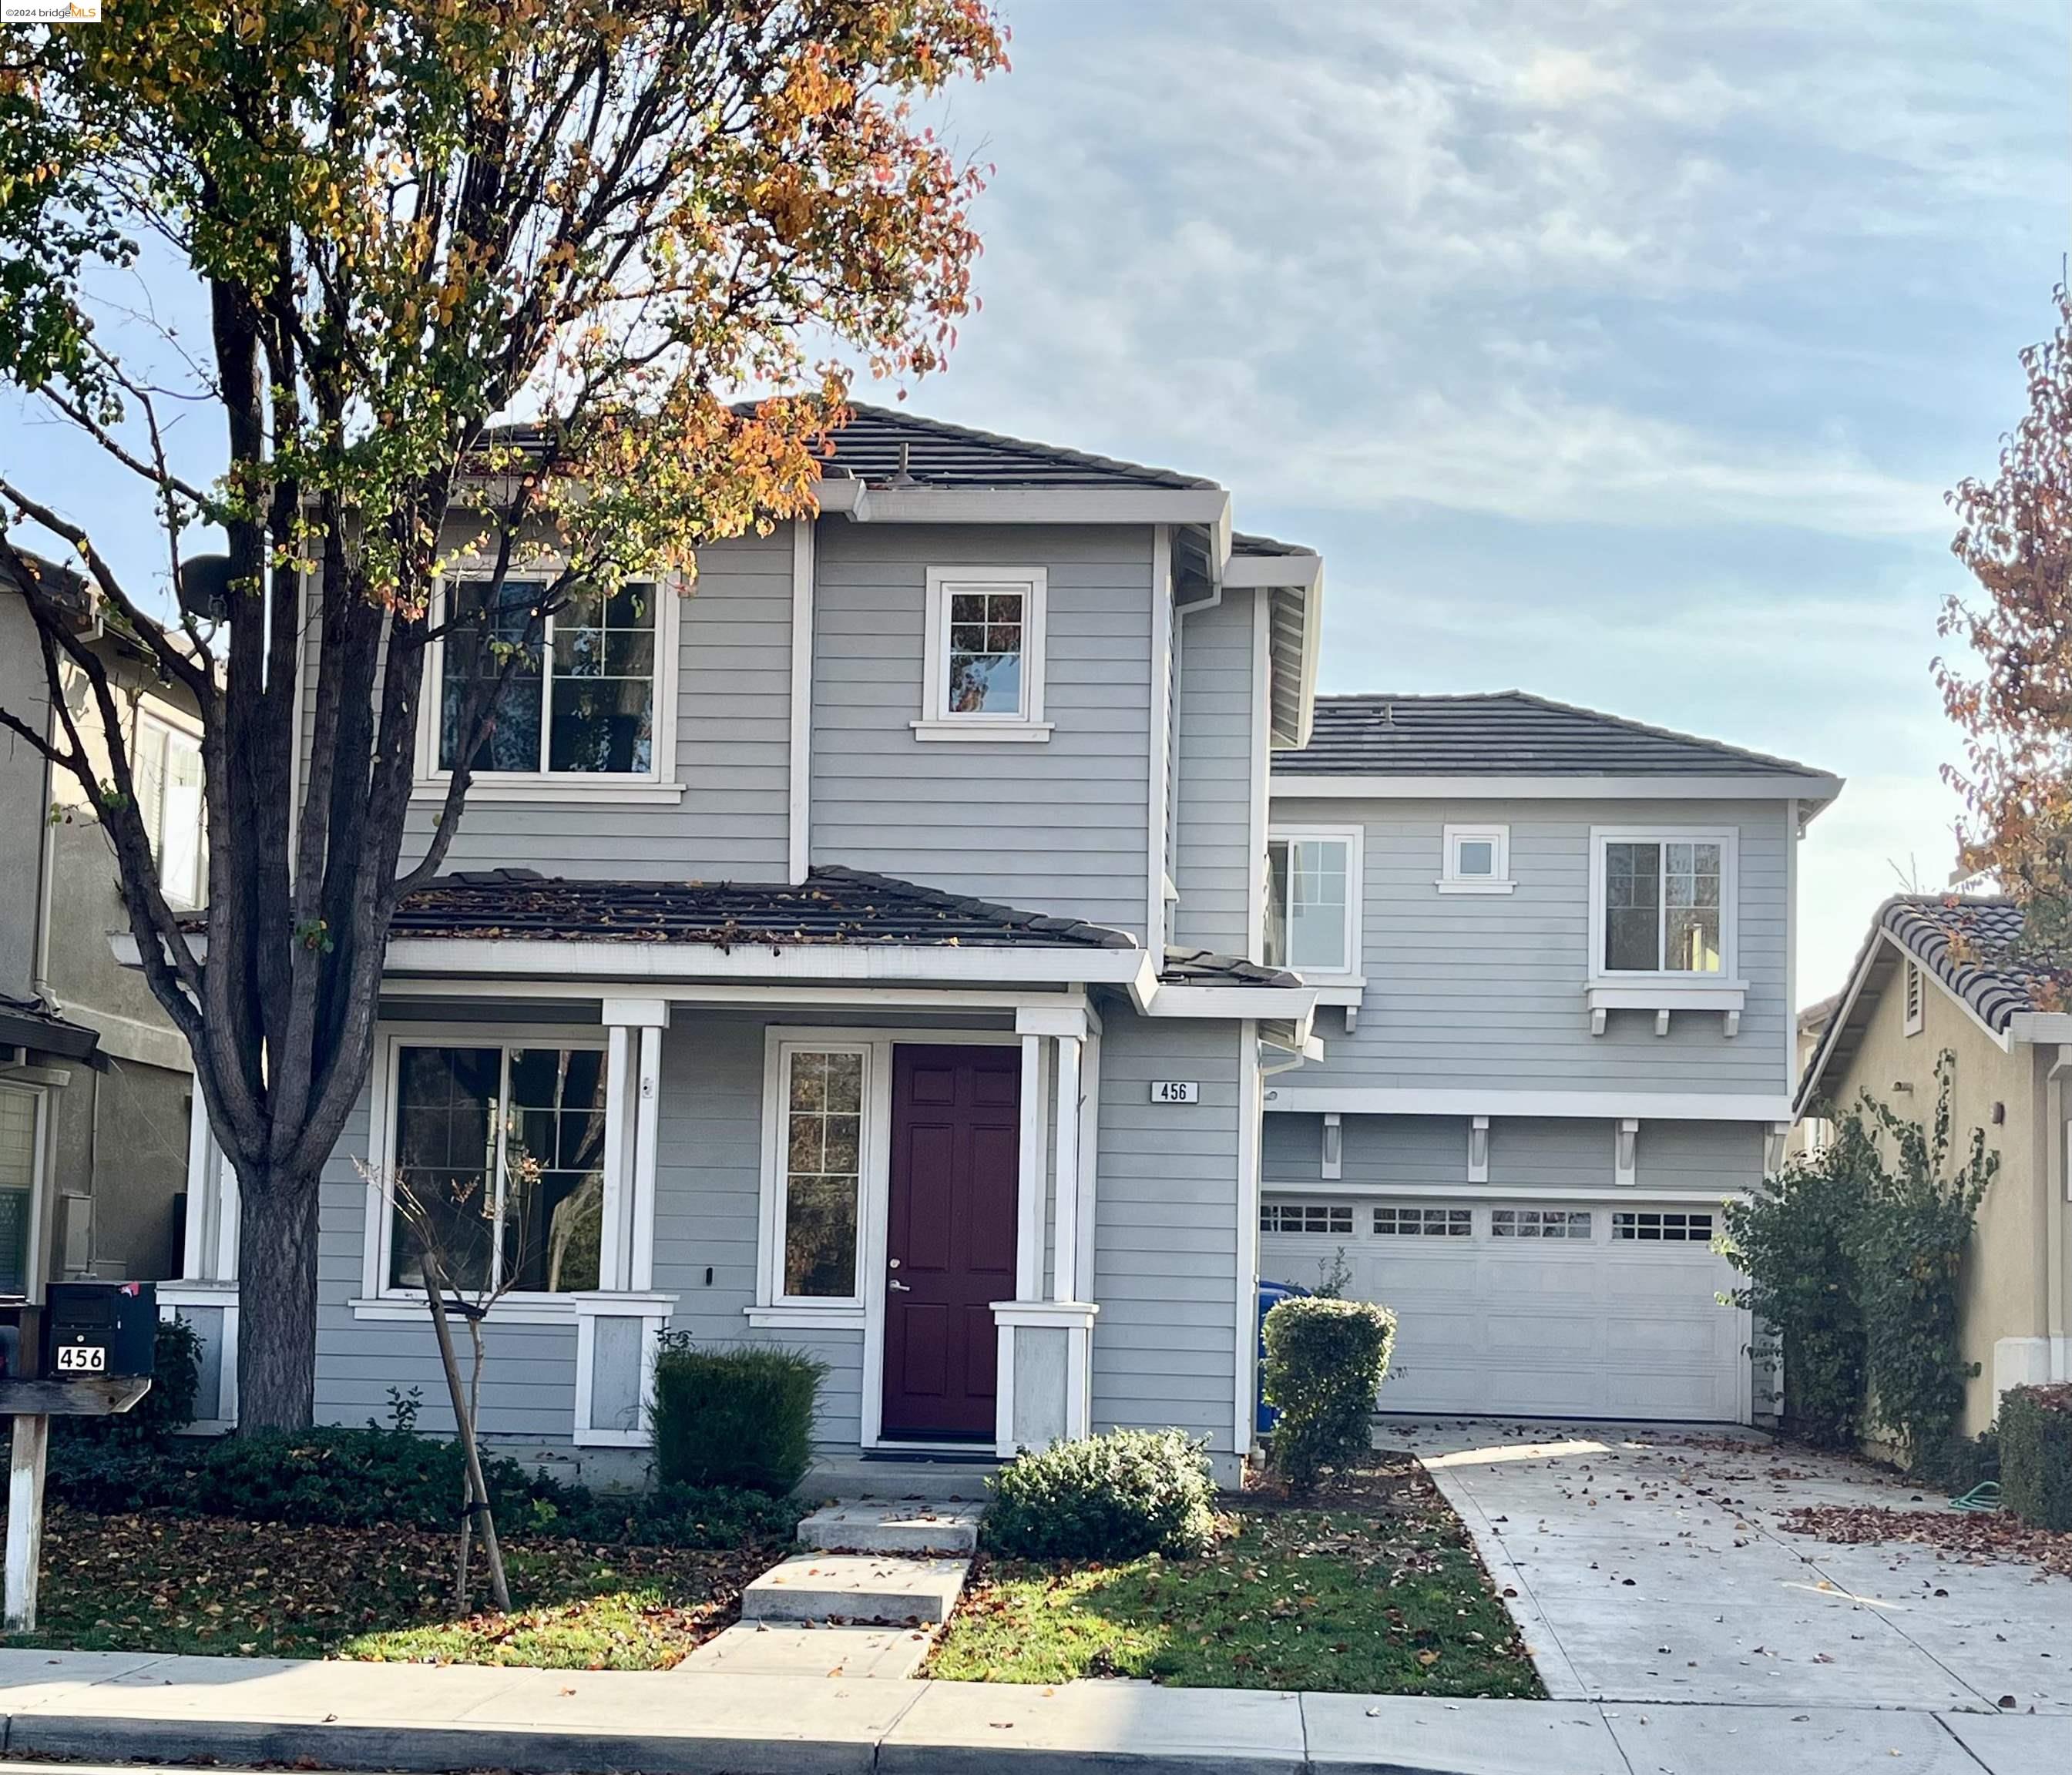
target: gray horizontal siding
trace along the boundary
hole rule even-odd
[[[816,553],[812,828],[813,861],[874,870],[1040,911],[1071,915],[1142,934],[1146,903],[1152,537],[1149,527],[974,528],[822,524]],[[909,726],[922,713],[927,570],[931,565],[1042,565],[1049,577],[1045,714],[1055,729],[1043,743],[920,742]]]
[[[1124,1015],[1108,1017],[1103,1036],[1094,1296],[1101,1309],[1095,1329],[1093,1414],[1098,1428],[1177,1426],[1208,1440],[1215,1452],[1231,1450],[1240,1202],[1252,1211],[1237,1175],[1239,1102],[1237,1025],[1220,1022],[1149,1021]],[[1148,1099],[1150,1081],[1165,1077],[1198,1080],[1201,1101],[1192,1106],[1153,1106]]]
[[[1187,614],[1178,627],[1180,661],[1173,875],[1178,894],[1173,939],[1179,944],[1229,954],[1251,954],[1252,798],[1259,712],[1255,706],[1253,595],[1227,591],[1220,604]]]
[[[1276,793],[1274,820],[1364,827],[1363,961],[1367,984],[1354,1034],[1328,1009],[1318,1016],[1326,1058],[1289,1080],[1301,1086],[1766,1093],[1788,1090],[1786,988],[1788,890],[1786,811],[1782,803],[1379,802],[1309,799]],[[1738,1035],[1727,1038],[1718,1013],[1677,1013],[1667,1037],[1656,1036],[1651,1013],[1613,1012],[1604,1035],[1592,1036],[1583,993],[1589,972],[1589,829],[1593,826],[1737,828],[1739,833],[1738,974],[1749,988]],[[1463,823],[1507,824],[1515,894],[1494,897],[1439,894],[1443,827]]]

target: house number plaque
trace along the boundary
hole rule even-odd
[[[1149,1099],[1153,1104],[1194,1104],[1198,1103],[1199,1084],[1194,1081],[1154,1080],[1149,1084]]]

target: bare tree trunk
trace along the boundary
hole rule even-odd
[[[319,1194],[317,1178],[277,1172],[248,1177],[240,1170],[239,1298],[247,1330],[264,1328],[264,1337],[241,1336],[237,1354],[238,1420],[240,1430],[305,1428],[313,1420]]]
[[[462,1376],[451,1335],[450,1322],[442,1296],[444,1278],[428,1252],[426,1260],[426,1281],[427,1298],[464,1457],[469,1491],[465,1522],[479,1525],[489,1572],[493,1600],[500,1611],[508,1612],[511,1600],[476,1440],[473,1399]],[[465,1552],[461,1580],[465,1585]],[[465,1592],[459,1606],[466,1612]]]

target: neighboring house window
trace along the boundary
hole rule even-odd
[[[1631,1241],[1709,1243],[1712,1235],[1712,1215],[1709,1213],[1622,1211],[1613,1214],[1613,1238],[1618,1241]]]
[[[149,838],[161,885],[168,903],[178,908],[199,905],[206,889],[203,765],[199,742],[189,733],[146,713],[138,717],[133,750],[133,779],[137,791],[139,813]]]
[[[1500,1238],[1589,1240],[1592,1235],[1592,1214],[1588,1211],[1520,1209],[1498,1209],[1492,1211],[1492,1236]]]
[[[1920,1033],[1923,1027],[1925,984],[1922,970],[1918,964],[1909,959],[1904,965],[1904,1033],[1909,1037]]]
[[[1261,1206],[1260,1231],[1277,1234],[1350,1235],[1353,1231],[1352,1207],[1349,1205],[1268,1203]]]
[[[1043,717],[1047,575],[1044,569],[976,567],[927,569],[924,700],[921,718],[911,724],[918,738],[1043,739],[1052,730]]]
[[[535,625],[530,614],[549,582],[511,577],[493,590],[491,580],[460,578],[444,588],[440,620],[453,625],[436,651],[437,691],[426,701],[435,713],[428,763],[435,773],[450,772],[467,741],[469,712],[480,684],[499,679],[515,649],[523,655],[495,693],[494,725],[472,758],[474,773],[492,785],[500,778],[660,781],[667,775],[667,712],[675,677],[669,602],[652,582],[631,582],[611,590],[586,584],[571,588],[561,606]]]
[[[594,1290],[599,1286],[606,1110],[605,1053],[600,1046],[397,1045],[395,1051],[390,1186],[422,1206],[453,1285],[465,1294],[491,1290],[552,1294]],[[425,1281],[424,1239],[400,1210],[392,1211],[384,1281],[393,1290],[421,1290]]]
[[[1268,850],[1266,917],[1262,956],[1268,965],[1291,968],[1309,978],[1355,976],[1359,959],[1358,931],[1361,867],[1359,835],[1353,831],[1276,832],[1270,836]]]
[[[1437,885],[1442,892],[1455,894],[1503,894],[1511,892],[1515,884],[1510,879],[1508,828],[1503,826],[1448,826],[1443,829],[1442,875]]]
[[[1423,1236],[1453,1238],[1469,1237],[1472,1232],[1472,1210],[1430,1207],[1402,1207],[1390,1206],[1373,1210],[1373,1231],[1380,1236]]]
[[[771,1297],[777,1302],[861,1304],[860,1243],[869,1062],[868,1049],[781,1045],[778,1050],[779,1137],[775,1242],[778,1266]]]
[[[1595,963],[1601,975],[1648,974],[1719,977],[1732,972],[1734,846],[1730,833],[1594,834]]]
[[[0,1085],[0,1293],[18,1295],[27,1292],[30,1281],[30,1248],[38,1174],[37,1155],[39,1097],[36,1092]]]

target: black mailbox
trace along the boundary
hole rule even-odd
[[[55,1379],[102,1375],[150,1376],[153,1372],[158,1313],[152,1283],[76,1281],[49,1283],[43,1311],[43,1374]]]

